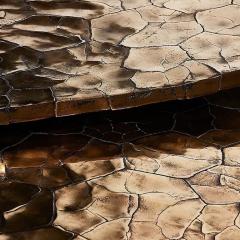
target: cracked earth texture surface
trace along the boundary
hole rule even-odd
[[[68,118],[50,119],[32,123],[25,123],[0,127],[1,134],[0,143],[0,172],[1,176],[0,187],[0,240],[50,240],[118,240],[122,239],[129,240],[240,240],[240,155],[240,111],[239,88],[208,96],[189,100],[174,101],[132,109],[113,112],[94,113]]]
[[[234,0],[101,0],[84,1],[74,0],[1,0],[0,7],[0,124],[4,124],[34,120],[38,119],[111,109],[120,109],[170,100],[198,97],[214,93],[222,89],[227,89],[240,86],[240,57],[238,53],[240,46],[240,0]]]

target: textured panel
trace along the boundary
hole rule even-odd
[[[1,156],[0,171],[1,180],[0,185],[0,240],[26,240],[30,239],[43,240],[49,239],[56,240],[109,240],[147,240],[151,239],[162,240],[239,240],[240,230],[239,204],[240,200],[240,102],[239,97],[240,89],[236,88],[207,97],[190,100],[175,101],[133,109],[111,112],[94,113],[66,118],[45,120],[33,123],[1,126],[0,151]]]
[[[171,100],[191,98],[211,94],[220,90],[240,86],[240,58],[238,52],[240,48],[240,1],[222,0],[111,0],[106,1],[100,0],[87,1],[71,0],[66,1],[58,0],[1,0],[0,7],[0,124],[29,121],[57,116],[63,116],[95,111],[120,109]]]

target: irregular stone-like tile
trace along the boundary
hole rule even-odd
[[[208,75],[208,79],[210,79],[216,76],[217,76],[216,71],[210,68],[210,67],[200,63],[196,61],[190,61],[192,60],[188,61],[187,60],[184,64],[183,62],[183,66],[187,68],[191,74],[193,78],[188,80],[193,82],[199,80],[203,80],[206,75]],[[216,85],[219,86],[218,82],[217,80],[219,79],[214,79],[214,82],[216,82]],[[211,87],[212,84],[208,84],[210,85],[209,87]]]
[[[58,34],[62,34],[67,37],[71,37],[71,35],[75,35],[83,39],[88,39],[89,37],[89,28],[88,23],[86,20],[75,18],[65,18],[50,16],[32,16],[14,24],[13,25],[14,28],[26,31],[37,32],[45,32],[53,34],[53,33]]]
[[[87,1],[83,2],[79,2],[75,0],[71,0],[70,2],[64,2],[57,0],[59,1],[32,1],[30,2],[30,6],[37,12],[41,14],[45,14],[61,16],[65,17],[66,16],[72,16],[80,18],[84,18],[89,19],[94,18],[110,13],[115,12],[121,10],[117,6],[113,6],[105,4],[104,5],[104,1],[98,1],[98,0],[93,2]]]
[[[53,188],[62,186],[70,183],[71,181],[66,170],[62,167],[58,166],[59,167],[49,167],[35,168],[33,167],[25,169],[26,168],[16,168],[10,169],[7,173],[7,178],[16,181],[20,181],[26,183],[33,184],[42,187]]]
[[[173,239],[178,239],[182,237],[184,233],[184,232],[190,223],[198,216],[205,205],[204,204],[201,200],[197,199],[192,199],[194,200],[188,200],[180,202],[173,206],[171,206],[164,211],[159,215],[157,224],[159,225],[162,230],[163,234],[168,238]]]
[[[205,170],[221,163],[221,159],[222,155],[220,150],[218,150],[212,146],[205,145],[197,140],[183,135],[168,134],[164,135],[160,135],[152,136],[139,140],[132,146],[127,147],[126,153],[130,168],[138,170],[145,171],[157,174],[171,176],[171,177],[186,178],[190,177],[203,170]],[[170,152],[172,148],[172,152]]]
[[[53,195],[50,191],[44,190],[43,190],[34,197],[29,203],[30,204],[23,205],[18,208],[11,210],[13,211],[5,212],[4,215],[5,223],[0,229],[1,232],[14,232],[31,230],[33,228],[44,226],[48,224],[52,221],[53,215]]]
[[[0,8],[4,10],[2,12],[1,10],[0,26],[8,26],[17,22],[25,19],[29,17],[33,14],[35,12],[29,9],[28,10],[23,8],[21,10],[21,5],[19,5],[16,9],[6,8],[5,10],[3,5],[3,9],[2,7],[2,4]],[[23,1],[22,4],[23,6]],[[19,2],[20,4],[20,1]]]
[[[158,87],[163,86],[161,87],[168,85],[168,80],[164,73],[156,72],[137,72],[131,79],[136,85],[136,87],[141,88],[147,88]],[[153,81],[146,83],[146,79],[150,79]]]
[[[148,22],[161,22],[163,23],[169,20],[174,13],[175,11],[170,9],[157,7],[153,5],[148,5],[150,6],[144,6],[138,9],[138,11],[141,15],[144,20]]]
[[[238,179],[240,179],[240,169],[239,167],[229,166],[218,166],[208,170],[209,172],[221,175],[222,176],[226,176]]]
[[[239,191],[240,188],[239,187],[240,181],[239,180],[235,178],[222,175],[220,179],[221,183],[223,186],[227,186],[232,189],[236,189],[234,190]]]
[[[232,205],[209,205],[205,207],[200,217],[199,218],[203,223],[202,229],[203,233],[207,234],[212,233],[219,233],[223,231],[228,227],[234,225],[235,220],[239,213],[239,206],[235,204],[230,204]]]
[[[186,0],[183,2],[180,0],[171,0],[164,3],[164,5],[165,7],[176,10],[181,11],[188,13],[193,13],[197,11],[202,11],[202,10],[218,8],[229,4],[232,2],[229,0],[212,1],[210,2],[206,0],[197,0],[189,1],[191,0]],[[158,0],[154,0],[154,4],[158,4]],[[161,3],[161,0],[160,1]]]
[[[210,171],[212,169],[205,171],[203,171],[201,172],[188,179],[188,182],[192,185],[210,186],[219,186],[220,180],[220,175]]]
[[[12,49],[9,49],[9,51],[1,53],[0,55],[2,59],[1,64],[1,70],[3,74],[6,74],[11,73],[17,71],[28,71],[39,66],[40,54],[35,52],[36,51],[23,47],[12,47]]]
[[[133,222],[131,225],[131,238],[129,238],[135,240],[139,239],[143,240],[147,240],[150,238],[154,240],[167,240],[167,238],[162,234],[161,230],[155,223],[147,222]]]
[[[128,53],[128,49],[126,47],[105,42],[103,43],[92,41],[91,45],[86,48],[88,54],[86,57],[88,58],[85,60],[94,61],[108,63],[116,63],[121,64],[124,59]],[[84,53],[81,54],[84,55]]]
[[[112,239],[118,239],[127,240],[127,233],[129,229],[128,225],[130,220],[131,219],[123,218],[121,219],[119,219],[112,221],[104,223],[93,230],[87,233],[83,234],[83,237],[86,237],[87,239],[94,240],[103,240],[111,236]]]
[[[35,70],[30,71],[20,71],[10,74],[5,77],[9,84],[14,88],[23,90],[30,87],[34,89],[41,88],[46,88],[51,87],[56,84],[60,83],[64,81],[64,78],[57,78],[56,75],[56,71],[53,75],[53,72],[44,70]]]
[[[144,28],[147,24],[147,22],[142,19],[140,14],[137,11],[131,10],[121,12],[107,15],[92,21],[92,36],[94,40],[101,42],[107,42],[115,44],[120,43],[126,36],[134,33]]]
[[[120,218],[131,217],[137,205],[137,198],[132,195],[112,193],[97,185],[89,186],[84,183],[79,184],[71,187],[67,187],[63,189],[58,190],[56,194],[57,200],[57,207],[60,211],[57,213],[57,217],[54,223],[64,228],[81,234],[86,231],[99,225],[100,223],[105,222],[105,219],[112,220]],[[80,218],[84,218],[84,223],[78,222]],[[66,218],[70,220],[70,221],[65,222]],[[83,208],[87,210],[79,210]]]
[[[145,28],[141,31],[128,37],[126,37],[122,43],[124,46],[131,47],[153,47],[169,45],[177,45],[193,36],[198,34],[202,31],[202,27],[194,21],[190,22],[186,22],[166,23],[151,23]]]
[[[43,240],[48,238],[53,239],[64,240],[68,240],[72,239],[73,235],[73,234],[70,233],[62,230],[58,228],[54,228],[50,227],[49,228],[45,228],[37,230],[29,231],[25,232],[4,234],[0,235],[0,240],[26,240],[30,238],[36,240]]]
[[[237,202],[239,202],[240,196],[239,191],[233,189],[226,186],[204,186],[192,185],[192,186],[194,189],[201,197],[206,203],[211,204],[229,204]]]
[[[124,65],[125,67],[143,71],[150,71],[154,72],[158,71],[163,72],[177,66],[187,60],[188,58],[187,54],[178,47],[156,47],[152,48],[139,48],[131,49],[130,52],[129,56],[126,60]],[[143,59],[144,57],[144,61],[139,61],[139,59]]]
[[[81,42],[78,37],[65,37],[60,35],[60,36],[52,34],[39,32],[31,32],[15,29],[17,30],[9,30],[1,31],[2,36],[1,38],[6,41],[13,42],[13,43],[27,47],[33,48],[33,49],[41,51],[59,49],[69,47],[79,44]]]
[[[65,154],[64,162],[67,163],[77,163],[82,162],[83,165],[84,163],[85,162],[90,162],[99,161],[110,160],[115,161],[113,160],[118,160],[121,155],[121,146],[113,142],[107,142],[99,140],[94,138],[90,140],[90,136],[80,135],[75,139],[77,140],[78,138],[78,141],[70,141],[69,144],[70,149],[69,147],[68,151],[65,147],[69,154]],[[72,137],[74,138],[77,136],[73,134]],[[72,147],[76,149],[71,149]],[[85,140],[89,140],[88,142]],[[80,142],[82,142],[81,146]]]
[[[217,160],[221,158],[221,154],[219,150],[215,146],[206,144],[193,137],[184,134],[173,132],[169,132],[171,133],[157,134],[153,135],[148,138],[142,138],[134,142],[135,144],[150,150],[150,149],[154,150],[158,150],[162,153],[173,155],[184,155],[189,158],[196,159],[205,159],[209,157],[213,160]]]
[[[170,194],[180,200],[187,198],[193,198],[197,196],[192,190],[183,180],[157,175],[147,173],[132,171],[126,171],[124,172],[119,172],[102,178],[94,181],[93,182],[107,188],[109,190],[115,192],[142,194],[154,192]]]
[[[72,174],[74,173],[73,177],[77,179],[79,178],[83,178],[87,180],[97,177],[106,175],[122,169],[124,168],[124,164],[122,160],[117,158],[115,159],[108,160],[92,161],[83,161],[72,163],[67,163],[66,165],[68,169],[70,169]]]
[[[231,227],[230,227],[226,229],[221,233],[216,236],[215,239],[218,240],[237,240],[239,237],[240,233],[240,229],[238,227],[234,226],[233,226]]]
[[[57,76],[61,76],[64,80],[70,80],[75,77],[75,78],[79,76],[84,74],[86,70],[86,68],[89,68],[89,64],[85,63],[86,61],[86,53],[84,52],[86,49],[86,44],[81,44],[74,47],[62,49],[54,50],[46,52],[44,52],[42,57],[41,59],[41,63],[49,72],[49,70],[56,73],[53,74],[57,77]]]
[[[190,56],[191,56],[195,59],[203,59],[201,60],[216,59],[224,64],[219,64],[217,68],[215,64],[211,64],[211,61],[207,61],[206,64],[214,68],[220,72],[224,71],[228,71],[232,69],[236,68],[239,61],[239,57],[235,55],[236,50],[240,44],[240,40],[239,36],[232,36],[216,34],[204,32],[204,33],[198,35],[193,37],[181,44],[182,48],[188,52]],[[229,46],[234,43],[234,48]],[[223,82],[224,84],[228,84],[227,82]]]
[[[199,23],[203,26],[206,31],[223,34],[238,35],[239,35],[240,31],[239,25],[240,23],[240,19],[238,14],[240,7],[235,5],[229,5],[229,6],[208,10],[201,12],[197,13],[196,17]]]
[[[101,216],[110,221],[111,220],[121,218],[126,218],[131,217],[131,216],[136,210],[138,200],[136,196],[131,194],[121,194],[108,191],[103,187],[93,186],[92,194],[93,202],[88,208],[91,212],[95,213],[100,216]]]
[[[212,130],[202,135],[201,138],[204,141],[216,144],[217,145],[223,147],[235,142],[237,142],[239,138],[239,131],[235,130],[219,130],[214,129],[216,130]]]
[[[84,208],[89,204],[92,202],[92,187],[85,183],[80,183],[80,184],[68,186],[60,189],[56,191],[56,205],[57,209],[62,211],[64,210],[68,211],[79,210]]]
[[[57,165],[69,154],[75,151],[79,150],[87,144],[89,137],[81,135],[51,135],[51,136],[44,134],[36,134],[30,136],[23,141],[19,143],[20,144],[8,149],[4,154],[3,160],[8,166],[15,167],[20,167],[20,168],[28,166],[31,167],[40,167],[44,165],[52,166]]]
[[[31,185],[14,182],[0,182],[0,212],[2,213],[6,211],[8,211],[15,208],[28,202],[39,192],[39,188],[35,186]]]
[[[225,159],[226,164],[232,166],[239,166],[240,164],[240,160],[238,152],[239,146],[239,144],[237,144],[235,145],[224,149]]]
[[[202,224],[200,220],[196,220],[192,222],[190,226],[186,229],[184,235],[184,239],[182,240],[207,240],[207,236],[206,235],[202,233]]]
[[[84,231],[93,229],[98,225],[106,221],[100,217],[99,216],[85,210],[79,210],[81,211],[68,212],[62,211],[58,211],[56,220],[54,221],[54,225],[57,225],[63,227],[63,228],[76,233],[80,234],[84,233]]]
[[[173,84],[176,85],[181,84],[188,80],[190,75],[190,71],[185,67],[181,66],[173,68],[172,68],[164,72],[165,73],[159,72],[136,72],[134,76],[130,79],[135,83],[136,87],[144,89],[145,88],[170,87],[169,86]],[[152,80],[146,83],[146,79],[150,79]]]
[[[150,222],[156,222],[160,213],[170,206],[175,205],[178,201],[176,197],[171,196],[166,193],[146,193],[148,194],[143,194],[139,197],[140,199],[138,208],[135,214],[134,215],[134,221],[145,222],[143,221]]]

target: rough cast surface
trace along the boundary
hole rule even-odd
[[[216,92],[221,89],[232,88],[240,85],[240,57],[238,53],[240,48],[240,0],[110,0],[106,1],[100,0],[85,1],[73,0],[64,1],[60,0],[0,0],[0,124],[5,124],[58,116],[71,115],[80,113],[110,109],[119,109],[175,99],[182,99],[205,95]]]
[[[177,101],[117,112],[96,113],[85,116],[48,120],[33,123],[4,126],[0,127],[1,134],[0,143],[1,162],[0,201],[0,240],[73,240],[150,240],[240,240],[240,217],[239,212],[240,192],[240,102],[239,98],[240,88],[203,98],[183,101]]]

